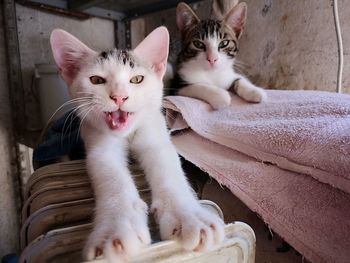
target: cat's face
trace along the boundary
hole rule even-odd
[[[126,51],[116,50],[98,53],[90,49],[77,39],[63,30],[54,30],[51,36],[51,43],[54,57],[64,79],[69,86],[71,97],[76,103],[77,112],[82,120],[97,128],[125,135],[142,122],[152,117],[152,112],[160,110],[163,84],[162,79],[165,71],[168,52],[168,31],[163,27],[155,30],[133,51]]]
[[[227,67],[227,65],[233,65],[234,61],[233,60],[237,53],[238,49],[238,40],[243,31],[246,18],[246,5],[243,3],[237,5],[225,16],[223,20],[218,20],[210,19],[201,21],[195,14],[189,6],[183,3],[180,3],[177,8],[177,25],[182,35],[182,51],[180,55],[180,63],[185,63],[190,61],[191,65],[194,67],[206,70],[218,69],[221,67]]]

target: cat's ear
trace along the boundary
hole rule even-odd
[[[225,16],[232,8],[238,4],[239,0],[213,0],[212,5],[212,11],[211,15],[214,19],[223,20]]]
[[[242,2],[241,2],[231,9],[231,11],[225,16],[224,21],[227,24],[233,29],[238,40],[242,34],[245,26],[247,14],[247,7],[246,3]]]
[[[50,38],[50,42],[54,58],[56,63],[59,68],[61,75],[68,85],[70,85],[76,76],[84,62],[88,58],[95,55],[96,53],[75,37],[63,30],[59,29],[56,29],[52,31]]]
[[[152,68],[157,75],[162,78],[164,76],[166,69],[168,55],[169,49],[169,33],[165,26],[161,26],[152,31],[133,51],[136,56],[147,62],[151,64]]]
[[[198,17],[190,7],[186,4],[182,2],[178,4],[176,10],[176,18],[177,26],[180,32],[182,32],[191,25],[198,23],[200,20]]]

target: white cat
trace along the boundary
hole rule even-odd
[[[166,27],[158,27],[132,51],[115,50],[107,52],[98,53],[90,49],[76,38],[63,30],[57,29],[52,32],[50,39],[54,57],[62,76],[69,86],[71,97],[78,103],[77,112],[82,121],[81,133],[87,152],[87,170],[91,178],[96,200],[94,227],[88,239],[83,253],[86,260],[91,260],[102,254],[110,261],[117,262],[128,260],[129,256],[137,254],[141,248],[151,242],[147,221],[148,207],[140,197],[128,168],[128,150],[135,154],[144,170],[152,191],[152,209],[159,224],[162,239],[178,239],[186,250],[204,251],[220,244],[224,237],[223,222],[219,217],[201,207],[185,176],[175,149],[171,142],[161,110],[163,84],[162,79],[165,72],[168,53],[169,36]]]
[[[196,98],[206,101],[215,109],[228,106],[231,102],[231,97],[228,91],[230,89],[243,99],[252,102],[260,102],[266,99],[266,93],[263,89],[252,84],[248,79],[234,71],[235,57],[238,51],[238,41],[244,29],[247,9],[246,4],[242,2],[234,6],[222,19],[218,20],[212,19],[200,20],[189,6],[184,3],[180,3],[177,8],[177,25],[182,37],[182,48],[178,60],[177,72],[181,89],[177,93],[181,95]]]

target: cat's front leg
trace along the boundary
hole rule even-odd
[[[247,101],[252,102],[258,103],[266,100],[267,96],[265,90],[252,84],[249,80],[244,77],[240,77],[233,85],[233,89],[237,95]]]
[[[110,262],[123,262],[129,257],[138,253],[140,249],[151,242],[149,231],[147,224],[147,206],[140,197],[127,167],[127,150],[123,141],[111,137],[94,134],[89,139],[88,143],[84,142],[87,147],[87,170],[92,181],[95,197],[95,215],[93,229],[86,243],[83,253],[84,260],[92,260],[103,254],[106,259]]]
[[[199,99],[204,101],[208,103],[215,109],[217,109],[225,107],[231,104],[231,97],[228,91],[225,90],[217,87],[201,84],[192,84],[184,87],[179,90],[178,94],[182,96],[190,97]]]
[[[132,144],[132,148],[138,155],[140,162],[144,169],[152,190],[152,210],[159,225],[162,239],[178,239],[186,250],[199,251],[209,250],[219,245],[222,241],[224,237],[224,225],[222,220],[216,215],[202,207],[199,203],[182,170],[179,158],[167,132],[164,120],[160,113],[157,119],[148,120],[147,125],[138,131]]]

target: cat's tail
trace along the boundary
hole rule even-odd
[[[238,4],[239,0],[213,0],[212,5],[212,11],[211,16],[216,19],[222,20],[225,16],[232,8]]]

